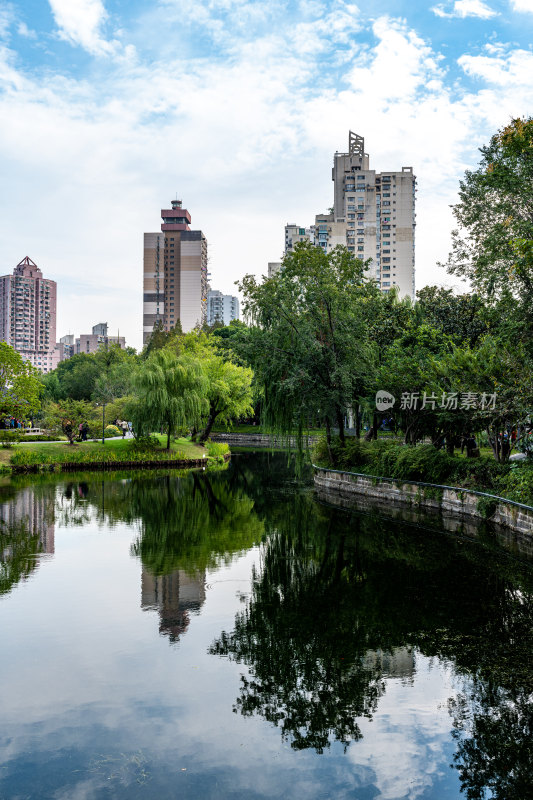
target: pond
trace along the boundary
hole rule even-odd
[[[473,798],[524,799],[532,796],[533,776],[533,565],[528,559],[502,549],[492,537],[467,538],[366,511],[336,509],[317,502],[308,476],[299,476],[287,454],[236,454],[227,469],[211,472],[84,475],[13,480],[0,488],[0,799],[77,800],[108,798],[148,799],[373,798]]]

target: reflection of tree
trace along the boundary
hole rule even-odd
[[[0,595],[9,592],[17,583],[26,578],[35,570],[38,564],[36,557],[40,550],[39,534],[30,532],[27,520],[22,519],[8,525],[1,519],[0,524]]]
[[[531,654],[533,650],[533,594],[507,589],[501,596],[503,601],[499,610],[493,617],[477,644],[477,654],[470,647],[457,653],[456,663],[461,670],[474,676],[469,691],[450,703],[458,745],[454,761],[459,772],[462,786],[468,800],[484,800],[488,788],[495,800],[531,797],[533,784],[533,676],[531,666]]]
[[[17,493],[10,488],[2,490],[0,509],[0,594],[9,592],[16,584],[25,579],[36,569],[39,563],[38,555],[42,553],[54,553],[54,518],[53,505],[48,494],[35,489],[26,489]]]
[[[277,726],[295,749],[312,747],[321,753],[332,738],[345,744],[361,737],[357,717],[371,717],[384,687],[377,661],[365,658],[369,649],[369,631],[359,622],[357,596],[365,579],[357,548],[347,545],[346,536],[334,537],[331,528],[332,517],[327,514],[314,517],[316,509],[307,497],[301,497],[284,510],[289,513],[271,536],[265,549],[260,572],[254,571],[252,600],[248,608],[237,616],[234,631],[229,634],[224,632],[211,648],[212,653],[227,656],[250,665],[251,677],[242,676],[241,692],[235,707],[245,716],[259,713]]]
[[[230,562],[234,555],[244,551],[260,541],[263,531],[263,524],[255,513],[253,499],[237,486],[232,488],[223,474],[193,473],[180,481],[168,476],[150,485],[143,484],[140,492],[136,493],[135,511],[141,520],[141,534],[131,550],[141,558],[144,566],[156,575],[167,574],[179,568],[192,574]]]
[[[384,521],[370,516],[349,516],[319,508],[304,495],[278,503],[269,515],[261,566],[253,575],[253,591],[248,607],[236,616],[234,630],[222,632],[209,651],[247,665],[250,673],[243,676],[235,710],[246,716],[258,714],[279,727],[294,748],[314,747],[319,753],[333,740],[346,743],[360,736],[357,718],[372,715],[387,682],[376,652],[395,653],[397,648],[417,647],[425,654],[452,660],[465,675],[479,675],[480,665],[500,663],[520,677],[522,688],[528,674],[531,645],[531,576],[528,568],[464,540]],[[471,773],[484,776],[480,756],[492,770],[497,762],[487,747],[498,744],[497,726],[503,741],[508,742],[507,764],[513,761],[517,787],[530,776],[530,761],[524,759],[531,727],[531,710],[525,698],[515,693],[514,709],[502,702],[496,712],[483,701],[474,680],[472,701],[481,709],[471,729],[475,743],[469,746],[462,733],[459,737],[457,761],[465,787],[474,793],[475,780]],[[523,735],[512,731],[512,720],[523,725]],[[501,691],[505,677],[500,670],[495,686]],[[528,644],[526,649],[516,646],[522,636]],[[524,745],[513,750],[513,740]],[[492,692],[494,701],[501,696]],[[483,795],[471,794],[473,800]]]

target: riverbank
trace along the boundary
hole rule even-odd
[[[501,463],[488,456],[469,458],[458,455],[453,456],[428,444],[413,446],[384,441],[372,442],[348,439],[343,448],[337,440],[333,440],[329,453],[325,440],[321,439],[313,449],[313,463],[320,467],[372,476],[384,476],[388,479],[401,480],[456,487],[467,490],[487,493],[533,507],[533,464],[527,461]]]
[[[385,504],[392,507],[402,506],[418,510],[422,509],[439,514],[484,521],[520,534],[527,534],[529,539],[533,534],[533,507],[490,494],[452,486],[425,483],[330,469],[314,465],[314,485],[322,499],[334,505],[347,508],[346,500],[354,498],[370,498],[378,504]]]
[[[61,443],[44,443],[26,444],[0,450],[3,473],[14,473],[47,471],[108,470],[113,469],[195,468],[215,463],[220,463],[229,457],[229,446],[222,444],[209,442],[202,446],[183,438],[172,441],[170,450],[165,450],[166,438],[161,436],[153,436],[151,443],[139,443],[134,440],[107,440],[105,444],[93,441],[71,444]]]

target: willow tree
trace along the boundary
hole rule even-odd
[[[263,421],[270,429],[286,434],[302,429],[313,419],[325,424],[329,442],[332,424],[338,427],[341,444],[344,444],[344,417],[367,390],[372,378],[375,353],[369,334],[365,308],[374,303],[379,295],[375,282],[364,280],[365,266],[344,247],[337,247],[329,254],[308,243],[302,243],[284,258],[281,272],[273,278],[260,283],[252,276],[246,276],[239,287],[244,296],[244,311],[251,323],[247,330],[236,333],[230,344],[253,368],[256,382],[264,397],[262,407]]]
[[[165,431],[167,438],[167,450],[170,449],[171,436],[181,429],[196,426],[208,411],[206,379],[199,360],[186,355],[179,356],[169,348],[153,352],[140,367],[133,380],[136,396],[128,412],[131,416],[136,434],[141,436],[148,435],[155,430]]]
[[[201,363],[207,382],[208,413],[197,436],[200,442],[206,442],[215,423],[229,425],[236,419],[253,413],[252,402],[252,382],[253,374],[251,369],[235,363],[228,355],[228,350],[225,351],[213,343],[213,338],[203,333],[194,331],[182,337],[180,344],[182,351],[197,358]]]

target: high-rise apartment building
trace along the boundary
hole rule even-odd
[[[29,257],[25,257],[15,268],[13,274],[0,277],[0,339],[6,342],[41,371],[48,372],[57,366],[59,354],[55,348],[56,340],[57,287],[55,281],[43,278],[42,271]]]
[[[179,200],[171,201],[171,209],[161,209],[161,233],[144,233],[143,329],[143,342],[147,344],[156,322],[160,322],[167,332],[179,321],[184,332],[188,332],[198,325],[202,325],[206,322],[207,285],[207,241],[202,231],[190,229],[191,216]]]
[[[415,195],[416,181],[412,167],[404,167],[399,171],[376,172],[370,169],[369,156],[365,153],[363,137],[349,131],[348,153],[335,153],[332,177],[334,184],[334,201],[332,226],[346,225],[346,246],[361,259],[371,259],[370,276],[376,280],[385,292],[396,286],[401,296],[415,297]]]
[[[230,325],[231,321],[239,319],[239,302],[237,296],[225,295],[217,290],[209,290],[207,297],[207,324],[212,327],[217,321],[225,325]]]
[[[334,204],[329,213],[316,215],[314,227],[303,228],[293,225],[285,225],[285,252],[291,252],[296,242],[308,239],[328,253],[339,244],[346,246],[356,257],[365,260],[372,259],[368,275],[378,283],[384,293],[396,287],[401,296],[415,297],[415,201],[416,179],[410,166],[397,171],[376,172],[370,168],[369,154],[365,153],[363,137],[349,131],[348,153],[335,153],[332,174],[334,185]]]

